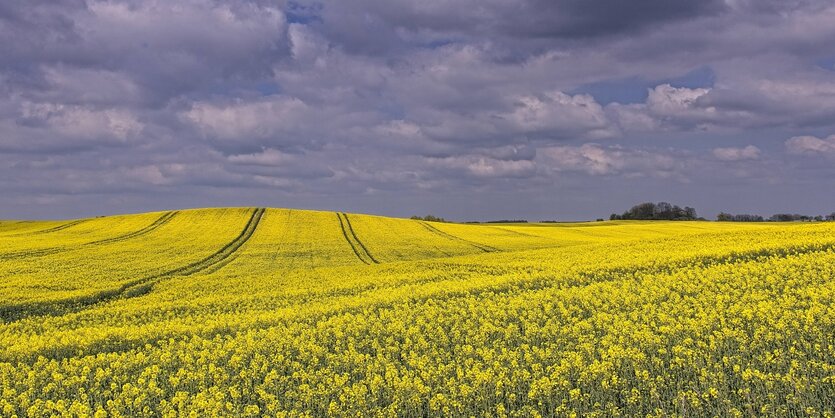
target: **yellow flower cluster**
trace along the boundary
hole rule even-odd
[[[740,416],[832,416],[835,409],[835,227],[827,223],[746,225],[699,222],[604,222],[584,224],[456,225],[327,212],[245,208],[145,214],[65,222],[2,222],[0,231],[0,416],[175,417],[234,416],[259,417],[363,417]]]

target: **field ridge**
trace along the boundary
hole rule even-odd
[[[103,239],[87,243],[83,245],[98,245],[118,242],[142,236],[152,232],[158,228],[170,222],[180,211],[169,211],[166,212],[151,224],[138,230],[115,237]]]
[[[89,221],[89,219],[80,219],[72,221],[50,228],[44,229],[45,230],[34,231],[30,233],[18,234],[21,235],[30,235],[44,234],[48,233],[57,232],[85,222]]]
[[[435,234],[450,240],[462,242],[474,247],[484,252],[495,252],[499,251],[497,248],[490,246],[474,242],[440,230],[424,221],[420,221],[418,222],[426,228],[426,229]]]
[[[138,230],[134,231],[118,236],[88,242],[70,247],[66,246],[53,247],[37,249],[6,253],[4,254],[0,253],[0,260],[4,260],[32,257],[37,257],[55,254],[75,249],[86,246],[107,244],[119,242],[143,236],[170,222],[179,211],[170,211],[165,213],[152,223]],[[26,235],[34,235],[42,232],[33,232]]]
[[[17,321],[28,317],[45,315],[54,316],[80,311],[97,304],[107,302],[122,297],[136,297],[149,293],[155,284],[163,279],[176,276],[188,276],[210,268],[222,262],[245,244],[254,233],[265,211],[265,208],[255,208],[252,214],[244,228],[238,236],[216,252],[196,262],[158,274],[126,282],[119,287],[76,298],[60,301],[19,305],[9,305],[0,307],[0,319],[7,323]]]

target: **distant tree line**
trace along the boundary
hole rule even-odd
[[[682,207],[665,202],[651,203],[653,202],[646,202],[634,206],[622,214],[612,214],[609,220],[699,220],[695,209],[691,207]]]
[[[503,220],[499,220],[477,221],[467,221],[463,223],[470,224],[491,223],[528,223],[528,220],[522,219],[516,219],[512,220],[506,219],[501,219]],[[552,221],[555,222],[557,221]]]
[[[722,212],[717,215],[717,221],[730,222],[761,222],[765,221],[764,217],[760,215],[742,214],[733,214]]]
[[[423,217],[419,216],[413,216],[409,219],[415,220],[418,220],[434,222],[447,222],[444,218],[431,215],[428,215]]]
[[[503,219],[501,220],[496,220],[486,221],[486,223],[528,223],[528,221],[524,219]]]
[[[609,220],[706,220],[697,216],[696,209],[687,206],[683,207],[665,202],[654,203],[650,202],[645,202],[634,206],[621,214],[611,214]],[[717,221],[728,222],[776,222],[811,221],[835,221],[835,212],[822,216],[813,216],[784,213],[775,214],[767,218],[760,215],[748,214],[732,214],[725,212],[720,212],[717,216]],[[480,223],[528,223],[526,219],[502,219],[500,220],[492,220],[484,222],[474,221],[464,222],[473,224]],[[409,219],[435,222],[449,222],[443,218],[431,215],[425,216],[413,216]],[[548,223],[559,222],[554,220],[543,220],[542,223]],[[602,217],[596,221],[603,221]]]
[[[835,212],[825,216],[820,215],[814,216],[795,214],[782,213],[780,214],[775,214],[768,218],[764,218],[762,215],[740,214],[732,214],[724,212],[720,212],[717,216],[717,221],[732,222],[765,222],[769,221],[774,222],[785,222],[808,221],[835,221]]]

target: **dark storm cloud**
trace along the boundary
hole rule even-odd
[[[50,1],[10,0],[0,6],[0,216],[59,216],[211,205],[301,206],[407,215],[417,212],[451,213],[466,217],[597,217],[644,199],[672,200],[677,196],[700,196],[700,202],[683,202],[713,210],[744,210],[745,201],[721,202],[709,196],[719,187],[732,199],[747,199],[753,183],[799,194],[806,186],[831,187],[832,136],[835,132],[834,5],[825,1],[685,0],[593,1],[569,0],[348,1],[82,0]],[[829,197],[793,211],[831,211]],[[776,210],[780,202],[754,201]]]
[[[357,52],[376,53],[393,50],[402,42],[431,46],[465,39],[488,38],[493,41],[505,38],[571,40],[622,35],[681,20],[717,15],[727,9],[725,3],[719,0],[694,1],[690,0],[587,1],[579,0],[523,0],[512,2],[491,0],[431,1],[416,2],[406,1],[363,0],[355,2],[332,2],[309,11],[308,16],[317,16],[317,25],[335,43]]]
[[[618,35],[684,19],[692,19],[704,16],[716,15],[726,10],[724,1],[714,0],[699,1],[687,0],[655,0],[621,1],[617,0],[599,1],[567,0],[558,1],[540,0],[532,0],[521,3],[520,8],[525,19],[516,19],[504,20],[502,25],[509,33],[522,36],[560,38],[579,38]],[[505,10],[506,15],[517,15],[511,10]]]

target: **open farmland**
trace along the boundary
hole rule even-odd
[[[835,401],[835,223],[602,222],[569,224],[449,224],[340,213],[281,209],[237,208],[174,211],[57,222],[0,221],[0,416],[481,416],[832,416]]]

